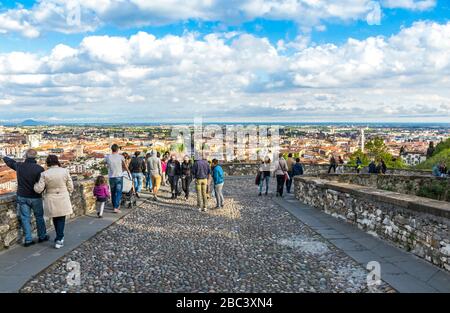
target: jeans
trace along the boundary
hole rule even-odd
[[[178,195],[179,191],[178,190],[178,183],[180,176],[176,175],[174,176],[168,176],[171,189],[172,196],[173,195]]]
[[[216,201],[217,207],[221,207],[224,205],[224,201],[223,190],[224,183],[222,183],[214,186]]]
[[[287,193],[290,193],[293,180],[293,172],[291,171],[288,172],[289,178],[290,179],[286,181],[286,187]]]
[[[25,243],[29,243],[33,241],[32,235],[31,220],[31,211],[35,217],[36,221],[38,238],[43,240],[47,234],[45,222],[44,218],[43,203],[41,198],[29,198],[25,197],[17,196],[17,201],[18,211],[22,225],[23,230],[25,239]]]
[[[284,185],[285,179],[285,175],[278,175],[276,176],[277,182],[277,194],[280,196],[284,195],[283,194]]]
[[[123,184],[123,177],[115,177],[109,179],[110,186],[111,190],[111,198],[114,210],[119,208],[122,196]]]
[[[207,190],[208,179],[197,179],[196,182],[197,199],[197,203],[199,208],[206,208],[207,206],[207,194],[206,190]]]
[[[265,181],[266,186],[265,191],[266,189],[266,193],[268,193],[270,178],[270,176],[266,176],[264,177],[265,176],[261,177],[259,187],[259,192],[262,193],[264,181]]]
[[[142,173],[132,173],[133,182],[134,182],[135,191],[138,193],[140,193],[142,189],[144,174]]]
[[[151,190],[153,187],[151,174],[150,173],[146,173],[145,176],[146,180],[145,184],[145,188],[148,190]]]
[[[190,184],[192,180],[192,177],[190,176],[182,176],[181,178],[182,184],[182,188],[185,194],[186,198],[189,197],[189,190]]]
[[[55,228],[56,236],[55,241],[62,241],[64,238],[64,233],[65,223],[66,217],[64,216],[60,216],[62,217],[54,217],[53,220],[53,224]]]

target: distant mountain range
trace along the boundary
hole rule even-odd
[[[16,125],[23,126],[37,126],[46,125],[49,123],[34,120],[32,119],[28,119]]]

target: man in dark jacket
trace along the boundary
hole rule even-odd
[[[144,158],[140,157],[141,152],[137,151],[136,151],[130,163],[129,168],[130,171],[134,182],[134,185],[137,197],[139,197],[139,193],[141,192],[142,188],[144,175],[146,171],[146,166]]]
[[[194,163],[192,172],[193,176],[196,182],[197,200],[199,211],[207,212],[207,190],[208,180],[211,174],[211,168],[206,160],[197,158],[197,161]]]
[[[7,166],[16,171],[18,187],[17,192],[17,201],[18,211],[25,238],[24,244],[25,248],[34,244],[32,236],[31,217],[31,211],[34,215],[36,220],[38,238],[38,242],[44,242],[49,240],[47,233],[44,217],[42,195],[35,192],[34,189],[34,184],[38,182],[41,174],[45,169],[36,163],[37,152],[31,149],[26,152],[26,158],[24,162],[19,162],[7,157],[2,157]]]
[[[336,172],[336,170],[337,162],[333,154],[330,159],[330,161],[328,171],[328,175],[331,171],[332,168],[335,174]]]
[[[368,170],[369,174],[377,174],[377,167],[374,160],[372,160],[369,165]]]
[[[185,155],[184,160],[181,164],[181,174],[182,188],[185,194],[185,199],[188,200],[189,196],[189,192],[190,184],[192,180],[192,163],[189,157]]]
[[[167,164],[166,170],[166,174],[168,177],[171,188],[171,192],[172,196],[171,199],[176,199],[179,193],[178,186],[178,182],[180,178],[181,173],[181,169],[179,161],[177,160],[176,159],[175,155],[171,155],[171,157]]]

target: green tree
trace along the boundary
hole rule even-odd
[[[370,162],[370,158],[364,153],[363,153],[361,149],[359,149],[353,153],[350,157],[350,161],[349,159],[348,165],[352,166],[356,166],[356,161],[358,157],[360,158],[362,162],[362,166],[368,166]]]
[[[376,137],[367,142],[365,146],[366,150],[366,153],[363,153],[360,149],[353,153],[350,159],[349,165],[355,166],[357,157],[359,156],[363,164],[363,166],[367,166],[372,159],[377,161],[382,159],[386,164],[387,168],[405,168],[407,167],[401,158],[395,157],[388,152],[388,148],[385,144],[383,139],[379,137]]]

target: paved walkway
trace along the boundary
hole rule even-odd
[[[114,214],[110,209],[105,208],[104,218],[99,219],[95,216],[84,216],[71,220],[67,223],[65,231],[66,235],[64,247],[58,250],[53,248],[53,241],[39,244],[26,248],[20,245],[16,245],[6,250],[0,252],[0,293],[18,292],[21,287],[30,279],[87,240],[125,216],[131,210],[123,209],[121,214]],[[55,234],[53,230],[49,232],[51,238],[55,238]],[[142,204],[143,198],[138,204]]]
[[[353,225],[339,220],[319,210],[303,204],[294,198],[294,194],[288,194],[283,199],[275,198],[276,202],[301,221],[348,255],[364,267],[371,261],[376,261],[380,263],[381,269],[381,278],[393,287],[399,292],[416,293],[450,292],[450,273],[440,269],[427,262],[384,241],[366,233]]]
[[[25,292],[346,292],[350,293],[369,292],[366,279],[367,270],[271,200],[272,197],[257,197],[252,179],[240,179],[228,178],[226,185],[225,208],[212,210],[206,213],[199,212],[196,208],[195,194],[187,201],[183,199],[170,200],[166,189],[157,203],[150,201],[68,254],[27,283],[20,291]],[[79,262],[81,271],[81,284],[68,287],[66,266],[69,261]],[[393,291],[386,283],[377,290],[384,293]],[[215,203],[210,200],[209,207]]]
[[[189,201],[168,199],[167,193],[161,197],[161,202],[147,201],[126,216],[108,215],[103,219],[88,217],[78,218],[67,225],[67,241],[64,249],[56,250],[45,244],[37,245],[26,249],[18,246],[0,253],[0,292],[13,292],[22,288],[21,292],[369,292],[366,283],[366,266],[369,261],[378,261],[381,265],[381,277],[386,283],[379,287],[378,292],[392,292],[391,286],[400,292],[450,292],[450,274],[437,268],[422,260],[365,233],[352,225],[340,221],[316,209],[303,205],[290,194],[282,199],[273,197],[273,185],[269,196],[257,197],[252,177],[227,178],[225,189],[226,203],[224,209],[212,210],[206,214],[195,211],[194,193]],[[70,261],[80,262],[82,282],[80,286],[67,286],[65,265]]]

